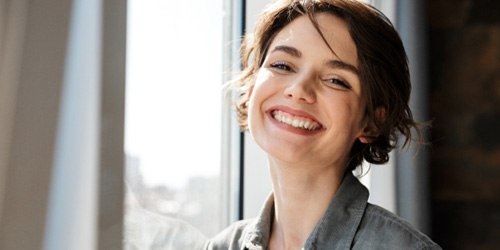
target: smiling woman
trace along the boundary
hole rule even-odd
[[[408,223],[384,209],[367,202],[368,192],[351,173],[364,160],[378,165],[389,160],[389,153],[395,146],[399,136],[410,142],[412,137],[411,130],[419,130],[409,108],[410,82],[406,54],[399,36],[387,18],[375,8],[357,1],[345,0],[278,0],[270,4],[261,15],[253,33],[247,36],[242,46],[242,75],[233,81],[241,93],[238,107],[241,128],[248,130],[255,141],[267,155],[273,190],[257,218],[235,223],[206,244],[208,249],[441,249],[435,243]]]
[[[357,61],[356,48],[344,23],[334,16],[323,14],[318,14],[317,21],[324,26],[323,31],[325,36],[338,56],[332,57],[328,45],[319,42],[321,37],[307,17],[302,15],[285,27],[276,36],[270,46],[269,52],[257,74],[255,83],[252,87],[248,107],[249,130],[256,141],[273,159],[291,163],[310,164],[313,159],[328,165],[347,162],[348,153],[355,138],[360,136],[361,128],[364,122],[364,103],[361,97],[361,86],[358,76],[351,71],[336,67],[331,67],[333,60],[356,69]],[[285,115],[291,120],[301,117],[307,117],[316,125],[314,130],[304,130],[282,122],[275,119],[278,111]],[[281,62],[291,67],[286,69],[275,68],[276,62]],[[277,49],[285,46],[297,52],[290,54]],[[332,158],[331,152],[338,152],[337,158]],[[328,168],[332,170],[342,170],[342,168]],[[289,133],[294,133],[301,136],[294,136]],[[331,26],[324,25],[331,22]]]

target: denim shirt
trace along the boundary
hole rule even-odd
[[[367,202],[369,194],[368,190],[349,172],[346,176],[323,216],[307,239],[303,248],[307,250],[336,249],[442,249],[428,237],[400,218],[385,209]],[[266,250],[268,246],[274,211],[274,199],[272,194],[266,202],[258,217],[254,219],[236,222],[204,245],[206,250],[241,250],[245,249],[254,250]]]

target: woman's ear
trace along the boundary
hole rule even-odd
[[[370,119],[366,121],[362,129],[361,134],[358,138],[361,143],[368,144],[373,142],[380,134],[380,130],[376,124],[378,123],[379,124],[384,122],[386,118],[386,112],[385,108],[381,107],[379,107],[375,109],[375,119],[378,121],[376,122],[372,120],[368,117],[365,119]]]

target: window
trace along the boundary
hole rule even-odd
[[[227,226],[230,215],[230,175],[231,143],[223,143],[231,140],[225,132],[231,126],[227,104],[223,100],[223,84],[230,72],[228,55],[232,53],[231,43],[227,42],[232,33],[231,22],[233,1],[212,0],[177,1],[169,0],[130,0],[128,8],[126,114],[125,131],[126,169],[125,228],[125,247],[147,249],[160,246],[175,249],[186,249],[207,237],[213,236]]]

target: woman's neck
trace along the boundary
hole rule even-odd
[[[342,180],[344,168],[340,166],[309,166],[287,165],[271,159],[269,163],[273,184],[275,207],[275,213],[270,240],[270,249],[274,250],[279,249],[301,249],[304,245],[306,240],[325,212],[331,200],[335,194]]]

